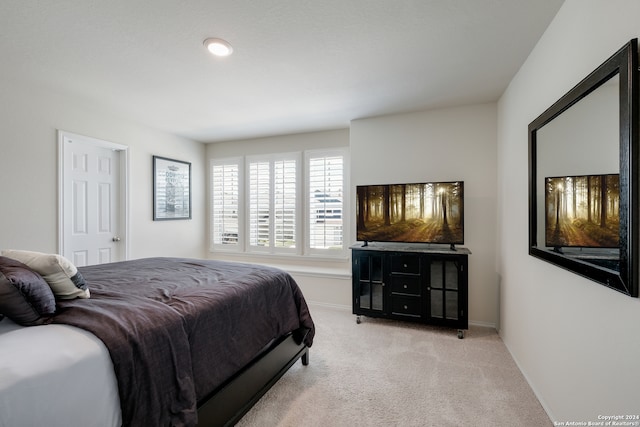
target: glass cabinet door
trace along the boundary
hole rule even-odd
[[[383,289],[384,285],[383,278],[383,256],[374,254],[362,254],[358,256],[357,263],[358,285],[358,306],[362,309],[376,311],[382,311],[384,307],[383,300]]]
[[[430,267],[430,286],[429,290],[430,298],[430,317],[448,320],[458,320],[459,314],[459,265],[454,261],[450,261],[438,259],[432,259]]]

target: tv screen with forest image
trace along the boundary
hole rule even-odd
[[[592,175],[549,177],[545,177],[545,245],[553,248],[572,247],[597,248],[619,248],[619,224],[620,220],[619,209],[620,193],[619,174],[604,174],[602,175]]]
[[[454,182],[436,182],[383,185],[362,185],[356,187],[357,203],[357,240],[367,242],[386,242],[464,244],[464,207],[463,180]]]

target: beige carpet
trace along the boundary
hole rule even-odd
[[[463,340],[459,340],[455,330],[363,317],[362,324],[356,324],[355,316],[346,310],[313,305],[309,307],[317,329],[315,342],[310,351],[310,364],[305,367],[298,361],[237,425],[242,427],[301,426],[337,427],[342,426],[482,426],[536,427],[553,425],[494,329],[471,326]]]

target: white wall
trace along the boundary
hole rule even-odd
[[[496,325],[498,312],[497,302],[498,298],[495,239],[496,233],[496,123],[497,117],[496,104],[492,103],[363,119],[352,121],[350,142],[351,161],[352,209],[355,213],[355,185],[464,180],[465,204],[465,246],[473,253],[469,258],[469,321],[477,324]],[[355,216],[351,239],[355,242]]]
[[[640,35],[640,3],[636,0],[567,0],[498,103],[498,175],[499,219],[498,238],[501,310],[501,336],[553,421],[598,421],[598,415],[639,414],[640,398],[637,392],[640,381],[640,301],[624,295],[528,255],[528,152],[527,125],[589,73],[631,39]]]
[[[206,153],[208,159],[233,157],[275,153],[281,153],[317,149],[347,147],[349,144],[349,129],[338,129],[333,130],[294,134],[248,139],[219,142],[207,144]]]
[[[0,82],[2,98],[0,105],[0,178],[2,182],[2,199],[0,211],[0,248],[17,248],[48,252],[58,252],[57,190],[57,129],[130,146],[130,258],[136,258],[157,255],[203,257],[205,253],[205,191],[204,144],[184,139],[140,125],[98,109],[95,104],[74,96],[39,87],[36,83],[7,79]],[[152,154],[192,162],[193,219],[188,221],[152,221]]]

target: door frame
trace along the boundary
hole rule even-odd
[[[121,238],[124,244],[123,253],[123,260],[128,260],[130,251],[129,237],[130,235],[129,226],[130,220],[129,185],[129,147],[125,145],[115,143],[62,130],[57,131],[58,136],[57,140],[58,146],[58,253],[63,255],[64,249],[65,228],[64,224],[65,176],[65,169],[70,166],[65,160],[65,146],[64,142],[65,138],[82,140],[83,143],[87,143],[120,152],[119,161],[119,204],[118,219],[123,229],[118,234]]]

